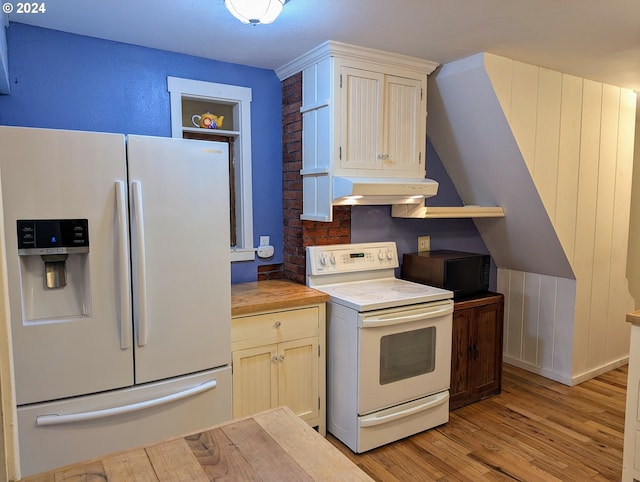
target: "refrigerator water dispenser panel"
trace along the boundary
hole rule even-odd
[[[36,255],[82,253],[89,252],[88,219],[73,219],[71,220],[17,220],[18,250],[18,255]]]
[[[40,255],[44,262],[45,268],[44,284],[47,289],[56,289],[65,287],[67,283],[67,272],[66,265],[69,253],[85,253],[89,252],[88,219],[74,219],[72,220],[17,220],[18,254],[22,256]]]
[[[88,219],[49,219],[47,220],[17,220],[17,245],[20,262],[20,282],[24,323],[62,321],[71,319],[86,318],[91,311],[90,294],[89,243]]]

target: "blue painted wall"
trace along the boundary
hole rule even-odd
[[[11,95],[0,95],[0,124],[5,125],[123,133],[170,137],[170,102],[166,78],[170,76],[250,87],[252,91],[252,162],[255,247],[260,235],[269,235],[277,253],[267,264],[282,263],[281,84],[273,71],[214,61],[201,58],[70,34],[11,22],[7,30],[9,71]],[[255,281],[258,267],[264,261],[232,263],[232,282]]]
[[[254,243],[257,247],[260,235],[269,235],[275,248],[275,257],[266,261],[232,263],[232,279],[233,283],[256,280],[258,264],[282,263],[282,203],[281,84],[273,71],[217,61],[38,28],[12,22],[8,29],[9,68],[11,95],[0,95],[0,124],[6,125],[111,132],[170,137],[170,104],[166,81],[169,76],[252,87],[252,132],[254,228]],[[424,220],[391,218],[389,206],[353,206],[352,211],[352,242],[388,240],[396,241],[400,253],[417,251],[417,235],[431,235],[432,249],[451,249],[487,253],[486,249],[471,220]],[[433,205],[461,205],[457,192],[432,146],[427,144],[427,175],[441,182],[438,195],[427,202]]]

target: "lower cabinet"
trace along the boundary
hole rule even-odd
[[[504,297],[500,293],[490,293],[485,295],[454,302],[451,369],[450,400],[450,411],[501,392]]]
[[[232,318],[233,415],[234,419],[283,405],[287,406],[310,425],[316,427],[322,435],[326,435],[325,323],[325,305],[324,303],[296,309],[260,313]]]

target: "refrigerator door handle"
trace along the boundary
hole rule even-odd
[[[36,426],[44,426],[59,425],[68,423],[89,421],[138,411],[162,405],[196,395],[217,387],[217,380],[209,380],[197,386],[162,397],[122,406],[99,410],[67,414],[63,415],[53,414],[41,415],[36,417]]]
[[[146,261],[144,231],[144,226],[141,183],[138,181],[132,181],[132,186],[133,202],[135,218],[136,250],[137,284],[137,290],[136,297],[138,305],[137,312],[137,340],[138,346],[146,346],[148,338],[147,309],[146,290]]]
[[[116,210],[118,233],[118,241],[120,290],[120,345],[123,350],[129,349],[129,345],[131,338],[131,326],[130,322],[131,304],[131,294],[129,288],[128,274],[129,264],[128,237],[128,229],[126,213],[127,205],[126,201],[125,186],[124,181],[118,181],[115,183],[116,191]]]

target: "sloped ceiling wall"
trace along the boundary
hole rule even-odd
[[[505,218],[475,219],[476,226],[498,267],[567,278],[575,278],[571,265],[566,256],[506,118],[484,65],[483,53],[444,65],[429,81],[428,116],[428,131],[429,137],[453,181],[464,204],[491,205],[503,206]]]

